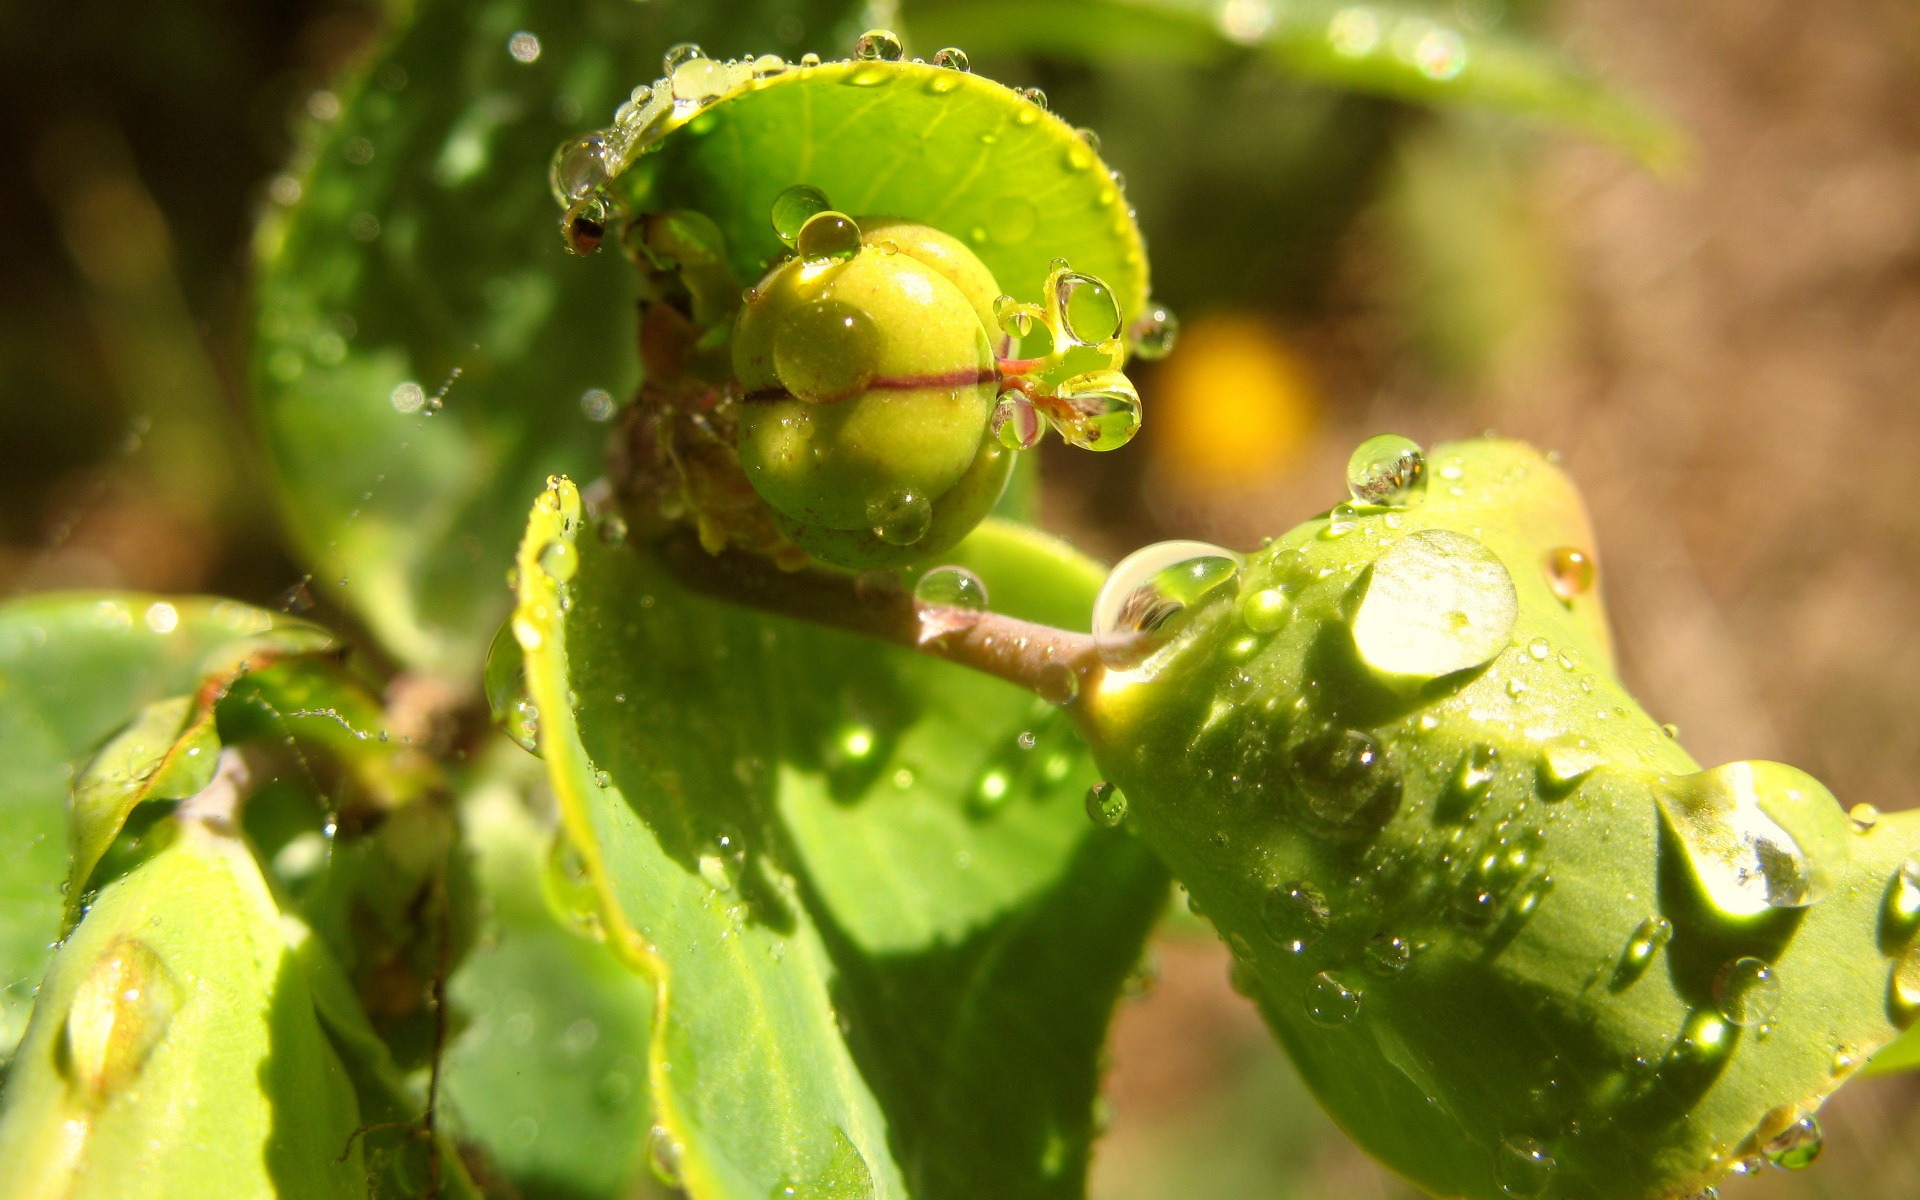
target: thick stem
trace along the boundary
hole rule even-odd
[[[923,603],[890,578],[876,585],[864,578],[818,568],[783,572],[762,556],[731,550],[712,556],[688,533],[675,533],[658,543],[661,557],[682,583],[694,591],[722,600],[880,640],[990,674],[1060,705],[1071,704],[1094,685],[1103,669],[1092,636],[985,611]]]

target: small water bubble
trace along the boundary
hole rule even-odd
[[[525,64],[536,62],[541,54],[542,48],[538,37],[531,32],[522,30],[511,35],[508,41],[508,52],[515,61]]]
[[[542,548],[538,557],[541,568],[557,583],[564,584],[572,579],[578,568],[578,552],[573,543],[568,541],[554,541]]]
[[[988,204],[986,234],[995,243],[1005,246],[1020,244],[1029,240],[1038,225],[1038,210],[1033,202],[1023,195],[1004,195]]]
[[[1713,989],[1716,1003],[1721,1013],[1735,1026],[1746,1028],[1771,1020],[1777,1007],[1781,990],[1780,981],[1770,965],[1761,959],[1746,955],[1725,965],[1715,978]]]
[[[1150,304],[1147,313],[1135,322],[1130,332],[1133,353],[1142,359],[1151,361],[1167,357],[1178,340],[1179,322],[1172,310],[1162,305]]]
[[[1881,816],[1880,809],[1869,803],[1862,802],[1852,806],[1848,811],[1850,825],[1857,833],[1869,833],[1877,824]]]
[[[1561,601],[1568,603],[1592,589],[1595,579],[1595,569],[1591,555],[1575,547],[1563,546],[1549,552],[1546,557],[1545,568],[1550,588]]]
[[[681,1183],[682,1146],[664,1126],[656,1124],[649,1130],[646,1146],[648,1164],[655,1177],[669,1187],[679,1187]]]
[[[819,189],[805,184],[796,184],[785,189],[776,196],[770,208],[770,220],[774,231],[783,243],[791,247],[796,245],[804,226],[814,217],[831,209],[827,196]]]
[[[956,47],[947,47],[935,52],[932,62],[936,66],[964,73],[970,70],[969,58],[965,51]]]
[[[1368,968],[1372,973],[1385,977],[1395,976],[1403,972],[1412,960],[1412,947],[1406,939],[1387,933],[1380,933],[1369,940],[1366,950]]]
[[[1275,632],[1285,624],[1291,612],[1291,604],[1285,591],[1277,586],[1257,590],[1248,594],[1241,604],[1241,619],[1248,628],[1257,633]]]
[[[1277,885],[1268,890],[1262,901],[1262,922],[1269,936],[1291,953],[1301,953],[1325,932],[1330,922],[1330,909],[1324,895],[1310,883],[1296,880]]]
[[[1063,439],[1083,450],[1108,451],[1124,446],[1139,429],[1142,419],[1141,401],[1132,382],[1121,371],[1101,370],[1076,376],[1059,387],[1055,398],[1067,411],[1056,415],[1055,422]]]
[[[822,60],[819,54],[812,52],[808,52],[803,54],[800,60],[800,66],[804,68],[818,67]]]
[[[1735,1038],[1732,1025],[1719,1012],[1701,1008],[1689,1015],[1671,1052],[1671,1058],[1679,1063],[1695,1066],[1705,1066],[1719,1061],[1731,1051]]]
[[[1365,440],[1351,455],[1347,467],[1347,485],[1354,502],[1365,505],[1402,507],[1410,503],[1425,486],[1426,461],[1423,450],[1412,440],[1398,435],[1382,434]]]
[[[1892,950],[1904,946],[1920,929],[1920,856],[1910,856],[1902,862],[1890,878],[1882,904],[1880,940],[1883,947]]]
[[[907,491],[882,500],[869,507],[866,515],[876,536],[886,544],[901,546],[914,544],[924,538],[932,524],[932,503],[919,493]]]
[[[1888,1008],[1890,1017],[1896,1026],[1903,1029],[1910,1027],[1920,1015],[1920,946],[1911,946],[1899,955],[1893,967],[1890,979]]]
[[[1360,1013],[1363,1003],[1363,992],[1349,987],[1328,972],[1323,971],[1316,974],[1308,984],[1305,1005],[1308,1016],[1315,1024],[1328,1028],[1337,1028],[1351,1023]]]
[[[1542,749],[1537,780],[1542,799],[1557,800],[1568,795],[1589,775],[1604,763],[1604,759],[1589,739],[1567,734],[1549,740]]]
[[[721,63],[703,56],[697,56],[682,63],[671,72],[668,79],[675,102],[697,105],[710,101],[726,91],[729,83],[729,71]]]
[[[1465,41],[1457,31],[1443,27],[1434,27],[1423,33],[1413,47],[1412,60],[1422,74],[1433,80],[1443,82],[1456,78],[1465,68],[1469,55]]]
[[[854,58],[865,61],[898,62],[903,56],[904,52],[901,40],[894,32],[884,29],[872,29],[859,36],[854,45]]]
[[[914,586],[914,597],[922,604],[980,610],[987,608],[989,600],[986,586],[977,575],[963,567],[949,565],[934,568],[922,576]]]
[[[1016,89],[1019,95],[1033,105],[1042,110],[1048,109],[1049,101],[1044,91],[1036,87]]]
[[[1613,978],[1613,987],[1617,990],[1637,980],[1646,970],[1654,956],[1671,941],[1674,932],[1671,922],[1666,917],[1649,917],[1642,921],[1628,941],[1616,965]]]
[[[1127,557],[1110,572],[1095,601],[1092,631],[1102,660],[1116,669],[1137,665],[1184,628],[1195,610],[1212,599],[1228,594],[1239,576],[1240,556],[1215,545],[1194,541],[1169,541],[1148,546]]]
[[[1085,796],[1085,807],[1088,817],[1095,825],[1105,828],[1119,827],[1127,815],[1128,805],[1125,795],[1111,782],[1101,781],[1090,787]]]
[[[564,206],[591,195],[606,183],[609,175],[605,141],[597,134],[587,134],[565,143],[556,151],[550,167],[550,186],[557,201]]]
[[[64,1026],[65,1053],[74,1079],[85,1087],[95,1101],[107,1100],[131,1085],[165,1035],[181,1001],[179,986],[158,954],[143,941],[123,935],[114,939],[89,968],[73,992]]]
[[[1031,449],[1041,441],[1045,427],[1043,419],[1030,398],[1023,392],[1015,388],[1002,393],[997,402],[991,418],[991,427],[997,439],[1009,449]]]
[[[1497,1153],[1495,1167],[1496,1181],[1502,1193],[1514,1200],[1533,1200],[1545,1194],[1557,1171],[1556,1161],[1541,1144],[1529,1138],[1503,1139]]]
[[[663,56],[662,71],[664,75],[670,77],[681,66],[688,62],[705,57],[700,45],[693,43],[678,43],[669,48]]]
[[[1800,1117],[1785,1130],[1768,1141],[1762,1149],[1768,1163],[1783,1170],[1799,1170],[1810,1166],[1822,1153],[1824,1138],[1822,1127],[1816,1115],[1808,1114]]]
[[[590,196],[570,204],[563,216],[562,223],[563,238],[569,251],[575,255],[584,257],[595,252],[604,239],[608,208],[606,202],[598,196]]]
[[[775,54],[762,54],[752,59],[751,72],[754,79],[767,79],[783,73],[788,69],[788,65],[782,56]]]
[[[1383,827],[1398,808],[1402,793],[1401,783],[1388,764],[1382,742],[1366,731],[1330,724],[1317,727],[1303,727],[1289,741],[1286,752],[1286,770],[1301,799],[1298,814],[1322,833],[1341,836],[1368,835]]]
[[[1041,667],[1037,677],[1037,690],[1042,699],[1056,705],[1064,705],[1072,702],[1079,696],[1080,682],[1078,674],[1064,663],[1050,662]]]
[[[1476,802],[1486,794],[1495,779],[1498,755],[1497,749],[1489,744],[1477,743],[1463,753],[1451,780],[1451,789],[1455,795],[1470,803]]]
[[[1011,791],[1011,779],[1004,770],[994,769],[983,774],[974,791],[975,800],[984,808],[993,809],[1004,803]]]
[[[794,244],[796,250],[802,259],[812,262],[852,259],[861,250],[861,231],[853,219],[839,212],[828,210],[819,212],[806,219],[797,233]]]

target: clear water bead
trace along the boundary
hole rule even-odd
[[[1058,387],[1057,398],[1068,411],[1054,416],[1063,440],[1082,449],[1108,451],[1124,446],[1138,430],[1142,421],[1141,401],[1132,382],[1121,372],[1102,369],[1077,376]]]
[[[888,29],[872,29],[859,36],[854,45],[854,57],[864,61],[898,62],[903,56],[904,50],[900,37]]]
[[[1383,676],[1428,679],[1484,665],[1508,646],[1519,611],[1513,581],[1499,558],[1477,540],[1449,530],[1426,530],[1398,541],[1375,561],[1363,597],[1351,620],[1351,631],[1361,659]]]
[[[1336,1028],[1349,1024],[1360,1014],[1364,998],[1361,991],[1349,987],[1330,973],[1324,971],[1315,975],[1309,983],[1306,996],[1306,1008],[1308,1016],[1314,1023],[1327,1028]]]
[[[804,184],[796,184],[784,190],[776,196],[770,210],[770,220],[774,231],[781,241],[790,247],[795,246],[802,229],[811,218],[830,209],[831,205],[824,193],[817,188]]]
[[[1199,541],[1170,541],[1153,544],[1128,556],[1109,573],[1094,603],[1093,634],[1102,660],[1112,668],[1136,667],[1187,625],[1193,612],[1208,601],[1228,595],[1238,577],[1241,557],[1221,547]]]
[[[948,565],[934,568],[922,576],[914,586],[914,597],[922,604],[978,610],[988,607],[989,598],[986,586],[977,575],[963,567]]]
[[[1031,399],[1017,389],[1010,389],[999,397],[991,419],[991,427],[997,439],[1009,449],[1031,449],[1040,442],[1046,424]]]
[[[1772,908],[1798,908],[1815,903],[1827,893],[1850,857],[1847,818],[1828,790],[1805,773],[1781,764],[1757,761],[1732,763],[1681,777],[1665,779],[1654,789],[1659,808],[1707,899],[1720,913],[1736,918],[1755,916]]]
[[[1296,954],[1302,952],[1325,932],[1330,922],[1330,909],[1324,895],[1311,884],[1297,880],[1276,885],[1268,890],[1262,901],[1262,921],[1267,934],[1286,950]]]
[[[1823,1130],[1817,1117],[1810,1113],[1800,1117],[1785,1130],[1768,1141],[1763,1148],[1764,1157],[1771,1165],[1786,1170],[1799,1170],[1808,1167],[1820,1156],[1824,1142]]]
[[[1347,465],[1346,480],[1353,502],[1364,505],[1400,507],[1409,504],[1425,486],[1426,462],[1424,453],[1418,444],[1400,435],[1384,434],[1367,439],[1352,454]]]
[[[1733,1025],[1745,1028],[1766,1023],[1773,1018],[1780,996],[1781,984],[1771,965],[1760,959],[1746,955],[1726,964],[1715,978],[1713,989],[1716,1003],[1720,1011]]]
[[[851,259],[861,250],[862,234],[854,220],[842,213],[827,210],[818,212],[806,219],[797,232],[794,245],[801,258],[810,262],[819,262]]]
[[[1147,313],[1136,322],[1130,332],[1133,353],[1142,359],[1151,361],[1165,358],[1172,350],[1178,338],[1179,320],[1172,310],[1163,305],[1150,304]]]
[[[1125,795],[1111,782],[1101,781],[1088,789],[1085,798],[1085,806],[1088,817],[1095,824],[1104,828],[1118,827],[1125,819],[1128,807]]]
[[[946,47],[935,53],[932,62],[936,66],[964,73],[970,70],[969,58],[965,51],[956,47]]]
[[[1503,1139],[1496,1156],[1495,1169],[1496,1182],[1504,1195],[1516,1200],[1535,1200],[1545,1194],[1557,1171],[1556,1161],[1539,1142],[1527,1138]]]

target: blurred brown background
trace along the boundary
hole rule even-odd
[[[1204,537],[1242,549],[1339,499],[1345,456],[1362,436],[1390,428],[1428,443],[1492,428],[1556,449],[1590,498],[1624,669],[1636,691],[1702,761],[1779,757],[1810,769],[1847,802],[1907,808],[1920,765],[1920,223],[1920,7],[1891,0],[1740,0],[1682,5],[1645,0],[1507,5],[1673,119],[1692,137],[1691,163],[1663,178],[1604,146],[1463,110],[1436,114],[1326,96],[1243,66],[1193,80],[1163,66],[980,60],[991,74],[1042,82],[1068,119],[1098,127],[1132,186],[1185,334],[1173,358],[1140,372],[1148,424],[1126,453],[1050,457],[1049,523],[1109,557],[1164,536]],[[219,591],[271,604],[302,576],[279,545],[244,416],[245,245],[252,217],[288,151],[294,121],[329,104],[328,78],[379,24],[373,4],[199,0],[155,7],[6,5],[0,17],[0,594],[68,585]],[[1160,946],[1160,983],[1125,1006],[1114,1042],[1113,1124],[1095,1170],[1102,1200],[1164,1197],[1383,1197],[1404,1195],[1319,1118],[1245,1004],[1226,987],[1226,953],[1192,922],[1172,921]],[[1827,1157],[1812,1171],[1730,1183],[1730,1198],[1920,1196],[1920,1088],[1899,1079],[1853,1086],[1829,1113]]]

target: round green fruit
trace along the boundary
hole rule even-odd
[[[902,564],[947,549],[993,507],[1013,462],[988,432],[999,376],[989,334],[993,278],[964,245],[936,231],[903,222],[868,221],[858,244],[833,255],[805,253],[780,265],[749,292],[732,334],[733,367],[744,394],[737,444],[742,466],[753,487],[776,512],[787,536],[823,560],[856,569]],[[825,212],[813,221],[853,222]]]

